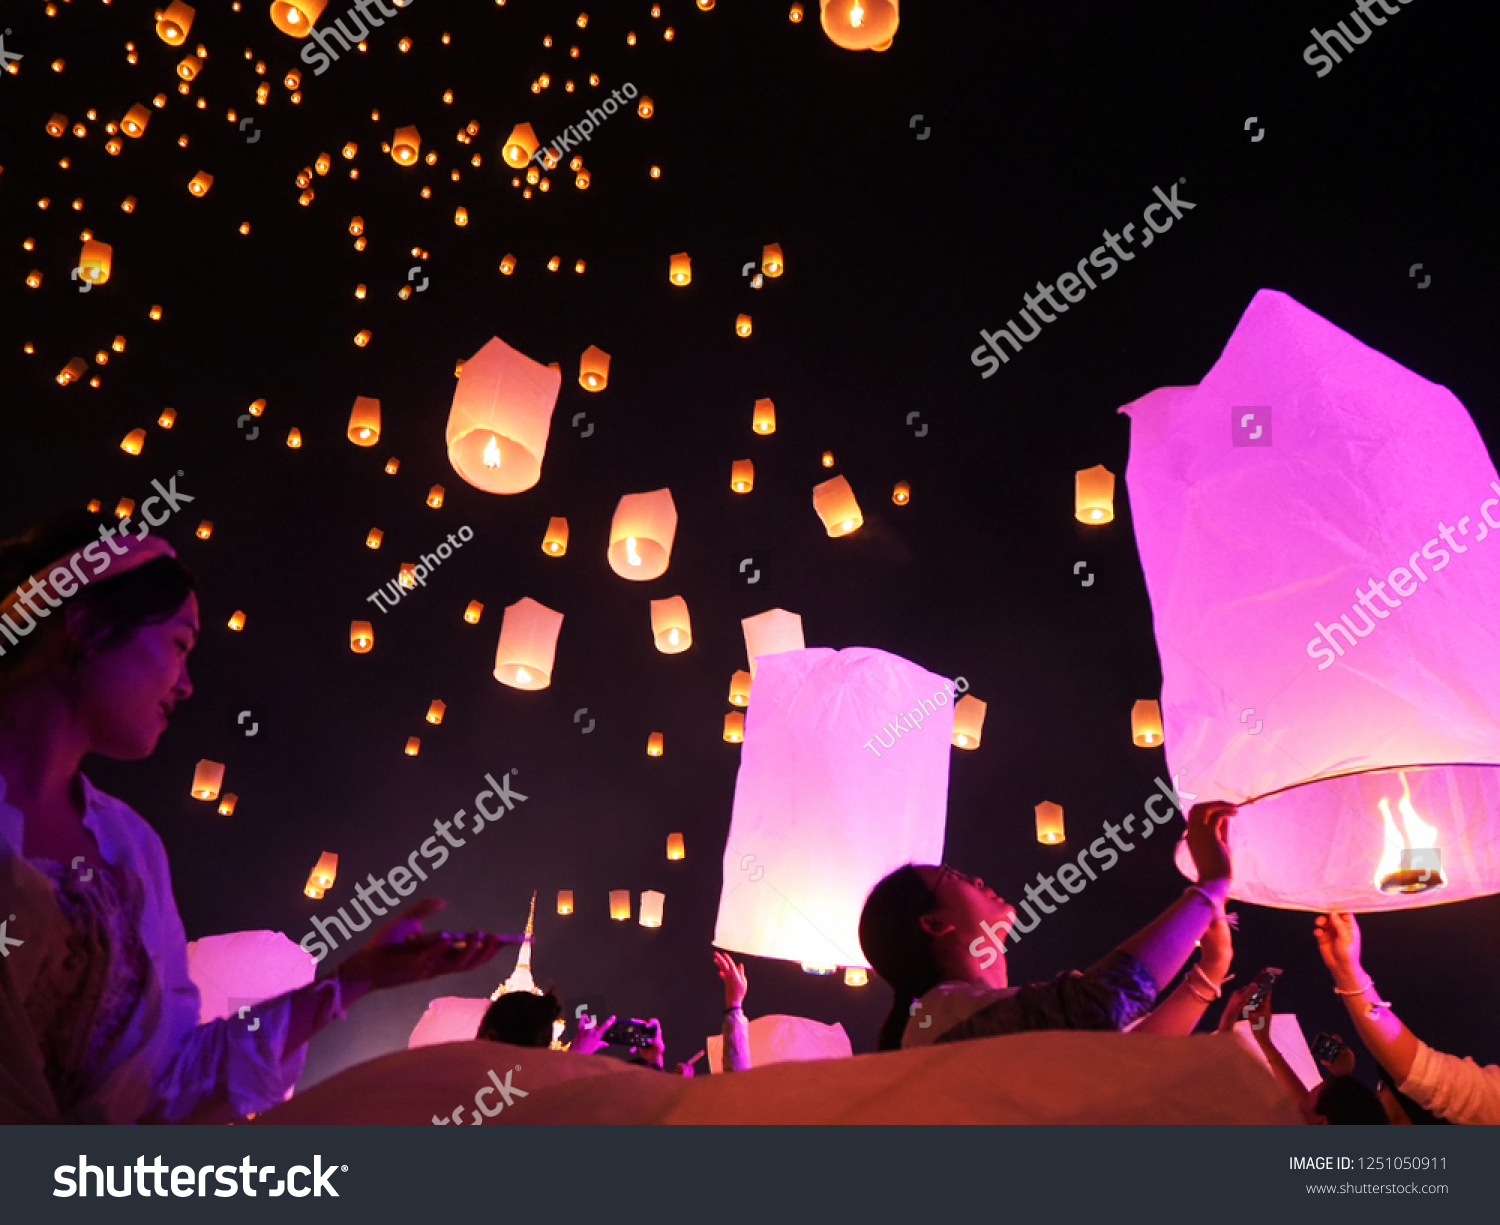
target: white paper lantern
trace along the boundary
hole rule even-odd
[[[498,338],[492,338],[471,358],[464,362],[452,403],[445,435],[450,462],[463,479],[483,491],[502,494],[520,493],[538,482],[550,431],[551,418],[561,386],[561,372],[528,358]]]
[[[317,965],[315,958],[282,933],[268,930],[253,930],[204,937],[187,944],[188,975],[200,992],[200,1024],[238,1015],[239,1009],[297,989],[314,981]]]
[[[757,657],[804,649],[805,643],[800,615],[781,609],[773,609],[742,620],[752,681],[756,675]]]

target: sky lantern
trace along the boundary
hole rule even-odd
[[[749,459],[734,461],[732,464],[730,485],[734,492],[741,493],[747,493],[752,490],[754,477],[753,462]]]
[[[622,495],[612,518],[607,556],[611,568],[622,577],[637,581],[645,581],[661,576],[668,567],[678,519],[677,511],[669,489],[665,488],[647,493]]]
[[[1064,809],[1059,805],[1049,801],[1045,801],[1035,806],[1036,835],[1038,842],[1049,845],[1059,844],[1065,840],[1064,819]]]
[[[516,266],[516,260],[513,254],[508,254],[502,258],[499,267],[499,271],[505,275],[512,275]]]
[[[223,764],[202,758],[196,765],[191,790],[192,797],[206,801],[211,801],[217,798],[221,790],[225,768]]]
[[[178,75],[185,81],[193,81],[201,69],[203,61],[199,56],[190,54],[178,63],[177,68]]]
[[[752,333],[752,318],[747,314],[741,314],[736,318],[735,329],[736,335],[743,337],[749,337]]]
[[[418,160],[421,141],[417,128],[413,125],[396,129],[391,144],[391,156],[399,165],[408,166],[416,164]]]
[[[120,445],[122,450],[131,455],[139,455],[142,450],[147,432],[140,427],[129,432],[122,441]]]
[[[431,487],[425,499],[426,504],[429,508],[438,509],[442,507],[445,499],[445,488],[439,484]]]
[[[419,756],[420,751],[420,738],[416,737],[409,737],[405,745],[404,754],[411,757]]]
[[[841,537],[856,531],[863,523],[863,516],[847,478],[840,475],[816,485],[813,490],[813,505],[829,537]]]
[[[367,547],[371,549],[376,549],[380,548],[383,538],[383,531],[378,528],[371,528],[367,535],[366,542]]]
[[[437,725],[442,723],[446,710],[446,705],[443,701],[434,699],[431,703],[426,715],[427,722]]]
[[[321,852],[319,859],[310,874],[304,890],[305,896],[319,901],[333,886],[337,877],[338,856],[335,852]]]
[[[724,717],[722,736],[725,741],[731,743],[740,743],[744,740],[745,715],[743,711],[732,711],[726,713]]]
[[[79,259],[79,278],[87,281],[94,285],[102,285],[109,280],[112,267],[112,245],[89,239],[83,243]]]
[[[45,126],[46,131],[53,137],[62,137],[68,129],[68,122],[66,116],[60,113],[54,113],[48,120]]]
[[[611,890],[609,894],[610,914],[611,919],[617,921],[629,921],[631,914],[630,890]]]
[[[211,537],[213,529],[213,523],[209,520],[202,520],[194,534],[200,539],[206,540]]]
[[[505,608],[494,666],[494,677],[502,683],[521,690],[540,690],[551,684],[558,635],[565,615],[526,597]]]
[[[566,554],[569,532],[566,517],[551,517],[542,544],[542,549],[548,556],[560,557]]]
[[[150,118],[149,108],[142,104],[135,104],[127,111],[120,124],[120,128],[127,137],[138,138],[143,135]]]
[[[226,793],[220,799],[218,807],[218,811],[220,815],[229,816],[233,815],[237,802],[237,795],[233,793]]]
[[[664,735],[660,732],[653,732],[649,734],[646,752],[648,756],[661,757],[664,753]]]
[[[942,863],[949,777],[948,706],[939,707],[920,731],[886,743],[873,736],[868,749],[862,739],[893,719],[893,695],[933,694],[946,688],[944,679],[901,657],[871,648],[815,648],[762,657],[756,679],[756,701],[749,707],[723,864],[723,886],[713,943],[724,950],[823,966],[867,966],[856,929],[867,892],[885,875],[903,863]]]
[[[488,493],[517,494],[535,485],[540,477],[553,413],[561,386],[561,374],[524,356],[496,336],[465,363],[454,394],[446,431],[448,455],[455,470],[470,484]]]
[[[294,37],[306,38],[325,7],[327,0],[274,0],[270,7],[270,19],[279,31]]]
[[[884,50],[889,46],[899,25],[899,0],[821,0],[821,20],[823,28],[830,40],[842,48],[850,50]]]
[[[1112,521],[1114,517],[1113,502],[1115,483],[1115,475],[1100,464],[1092,468],[1078,471],[1075,478],[1075,516],[1078,521],[1092,525],[1101,525]]]
[[[691,282],[691,261],[688,253],[680,253],[671,256],[669,263],[669,279],[672,284],[678,286],[685,286]]]
[[[683,834],[679,833],[669,833],[667,841],[667,860],[672,861],[684,860],[685,856],[685,846]]]
[[[755,402],[752,425],[755,432],[768,435],[775,432],[776,422],[774,404],[770,398],[762,398]]]
[[[750,672],[746,670],[737,670],[733,675],[727,700],[733,705],[743,707],[748,705],[751,691],[752,679]]]
[[[692,644],[691,624],[689,610],[685,599],[679,595],[668,598],[650,601],[650,613],[653,638],[656,648],[663,653],[674,654],[686,651]]]
[[[1291,909],[1367,912],[1438,904],[1500,893],[1500,642],[1492,631],[1500,571],[1500,546],[1485,539],[1500,529],[1500,477],[1465,406],[1450,392],[1362,343],[1283,293],[1261,289],[1243,313],[1220,356],[1198,385],[1158,388],[1125,407],[1132,428],[1127,483],[1160,655],[1167,773],[1183,804],[1220,797],[1241,807],[1230,828],[1234,899]],[[1152,818],[1181,830],[1181,819],[1166,811]]]
[[[506,163],[515,169],[521,169],[525,167],[536,152],[539,144],[532,126],[526,123],[522,123],[515,126],[503,146],[502,155]]]
[[[303,439],[299,428],[294,427],[289,431],[286,444],[289,448],[296,449],[301,447]]]
[[[784,261],[781,248],[778,244],[767,244],[763,249],[761,265],[761,271],[767,277],[775,278],[781,276],[784,270]]]
[[[464,614],[464,619],[467,624],[477,624],[481,618],[484,606],[482,602],[476,600],[469,603],[466,607]]]
[[[231,616],[227,623],[229,629],[236,632],[242,631],[246,623],[246,614],[241,610],[236,610]]]
[[[607,386],[610,355],[593,345],[584,351],[580,361],[579,383],[584,389],[590,391],[601,391]]]
[[[649,118],[654,112],[654,104],[652,100],[649,96],[642,95],[638,103],[637,111],[639,116],[643,118]]]
[[[213,182],[213,176],[201,170],[193,176],[188,185],[188,190],[195,196],[200,198],[206,195]]]
[[[641,895],[639,911],[639,924],[644,927],[658,928],[662,926],[665,895],[661,892],[652,890],[644,890]]]
[[[1139,700],[1133,706],[1131,716],[1132,739],[1134,744],[1140,747],[1155,747],[1162,744],[1163,736],[1161,713],[1157,700]]]
[[[167,45],[178,46],[184,43],[191,28],[196,10],[181,0],[172,0],[161,13],[156,23],[156,33]]]
[[[970,750],[978,748],[981,741],[981,732],[988,704],[969,693],[956,700],[953,706],[953,743],[956,747]]]
[[[557,894],[557,914],[562,915],[571,915],[574,910],[574,899],[572,890],[559,890]]]
[[[373,646],[373,628],[371,622],[355,620],[351,622],[350,631],[350,648],[355,653],[369,653]]]
[[[349,440],[359,446],[368,447],[376,445],[379,441],[381,421],[379,399],[361,396],[356,398],[350,416],[347,433]]]
[[[756,674],[758,657],[792,651],[799,651],[805,648],[801,615],[777,608],[741,620],[752,680]]]

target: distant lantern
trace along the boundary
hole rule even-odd
[[[650,613],[653,638],[656,648],[663,653],[673,654],[685,651],[692,645],[691,621],[688,607],[684,597],[674,596],[669,598],[650,601]]]
[[[386,474],[395,475],[399,468],[399,459],[393,457],[387,461],[384,470]]]
[[[47,133],[54,137],[61,137],[66,133],[68,125],[66,116],[59,113],[54,113],[47,122],[45,126]]]
[[[988,704],[969,693],[957,700],[954,705],[953,744],[959,748],[972,749],[979,747],[982,728]]]
[[[530,124],[522,123],[515,126],[504,144],[502,155],[507,164],[516,169],[524,168],[537,151],[539,142]]]
[[[135,504],[134,500],[127,497],[122,497],[115,508],[115,512],[116,517],[123,520],[129,518],[133,513],[135,508]]]
[[[460,206],[455,209],[454,221],[457,226],[466,226],[469,220],[467,211],[465,207]]]
[[[341,151],[343,158],[351,160],[357,155],[357,143],[348,141]]]
[[[447,708],[443,701],[434,699],[431,703],[426,714],[426,721],[434,725],[441,725]]]
[[[404,751],[405,755],[414,757],[420,754],[420,739],[417,737],[409,737],[405,745]]]
[[[1161,745],[1163,741],[1163,733],[1162,718],[1159,703],[1155,700],[1139,700],[1134,704],[1131,715],[1132,738],[1135,745],[1142,747],[1153,747]]]
[[[612,517],[607,555],[610,566],[616,574],[631,580],[644,581],[659,577],[668,567],[678,520],[677,511],[669,489],[664,488],[656,491],[622,496]]]
[[[571,915],[574,910],[574,899],[572,890],[559,890],[557,894],[557,914],[562,915]]]
[[[355,653],[369,653],[373,646],[373,629],[370,621],[351,621],[350,632],[350,648]]]
[[[398,581],[401,586],[410,590],[417,586],[416,571],[416,563],[403,563],[399,566]]]
[[[837,45],[848,50],[883,50],[891,43],[899,24],[899,0],[820,0],[822,26],[829,39]]]
[[[1081,522],[1092,525],[1108,523],[1114,519],[1113,501],[1116,476],[1101,464],[1092,468],[1078,471],[1075,478],[1075,517]]]
[[[737,316],[735,327],[735,331],[738,336],[743,337],[749,337],[752,333],[752,321],[751,316],[744,314]]]
[[[198,74],[202,66],[202,61],[200,57],[190,54],[180,61],[177,67],[178,74],[184,81],[192,81]]]
[[[1044,844],[1057,844],[1065,841],[1064,818],[1064,809],[1055,803],[1045,801],[1035,806],[1036,832],[1037,840]]]
[[[776,244],[769,244],[763,247],[761,270],[765,276],[774,278],[781,276],[784,270],[784,260],[781,247]]]
[[[752,682],[751,672],[745,670],[737,670],[733,675],[727,700],[733,705],[739,707],[746,707],[750,698]]]
[[[481,618],[484,606],[482,602],[476,601],[471,601],[466,607],[464,614],[464,620],[470,624],[477,624]]]
[[[648,756],[659,757],[663,755],[664,751],[664,737],[663,733],[657,732],[652,732],[648,737],[647,749],[646,750]]]
[[[565,615],[526,597],[505,608],[494,666],[494,677],[502,683],[523,690],[540,690],[551,684],[558,635]]]
[[[648,118],[654,113],[654,105],[652,99],[648,96],[642,96],[639,101],[637,109],[639,117]]]
[[[831,451],[825,451],[821,457],[822,466],[829,468],[833,467],[835,463],[835,457]]]
[[[426,499],[426,505],[431,508],[436,509],[441,508],[443,504],[445,496],[445,488],[441,485],[434,485],[430,489]]]
[[[236,610],[231,616],[228,621],[228,628],[237,632],[242,631],[246,623],[246,616],[244,612],[240,610]]]
[[[371,338],[372,332],[368,329],[363,329],[355,335],[354,342],[357,347],[365,347]]]
[[[659,891],[647,890],[642,892],[639,911],[639,922],[641,926],[657,928],[662,926],[665,895]]]
[[[296,449],[302,447],[302,437],[299,428],[293,427],[289,432],[286,443],[289,448]]]
[[[150,119],[149,109],[143,104],[135,104],[127,111],[121,122],[120,127],[126,136],[133,138],[138,138],[142,136]]]
[[[669,279],[673,285],[684,286],[691,282],[691,261],[688,253],[680,253],[671,256],[669,264]]]
[[[98,499],[92,499],[87,505],[87,509],[90,514],[97,513],[102,509],[102,502]]]
[[[223,764],[202,758],[196,765],[191,790],[193,797],[202,800],[211,801],[217,798],[221,790],[225,769]]]
[[[160,320],[162,316],[162,309],[160,305],[153,305],[148,313],[150,318],[154,321]]]
[[[219,815],[229,816],[233,814],[237,801],[237,795],[233,793],[227,793],[221,797],[218,808]]]
[[[603,390],[607,386],[610,355],[592,345],[584,351],[580,360],[579,382],[584,389],[595,392]]]
[[[189,181],[188,188],[190,193],[198,197],[203,197],[213,184],[213,176],[201,170]]]
[[[364,224],[362,216],[357,215],[352,217],[348,227],[349,233],[353,236],[358,236],[362,234],[364,230]]]
[[[270,18],[278,30],[293,37],[306,38],[326,5],[326,0],[273,0],[270,9]]]
[[[101,285],[109,281],[112,265],[112,245],[90,239],[83,242],[79,260],[79,278],[95,285]]]
[[[777,608],[741,620],[752,679],[757,671],[756,657],[806,649],[800,615]]]
[[[383,538],[383,531],[378,528],[371,528],[367,535],[366,544],[369,549],[376,549],[380,548]]]
[[[195,15],[195,9],[180,0],[172,0],[158,18],[156,24],[156,34],[170,46],[179,46],[185,42]]]
[[[321,899],[336,881],[338,861],[338,854],[324,851],[310,874],[304,890],[305,895],[315,900]]]
[[[550,556],[559,557],[566,553],[569,533],[566,517],[551,517],[542,544],[543,552]]]
[[[868,984],[868,971],[862,967],[846,967],[844,974],[845,985],[853,987],[861,987]]]
[[[745,714],[741,711],[734,711],[725,713],[722,736],[725,741],[731,743],[742,743],[744,738]]]
[[[611,890],[609,894],[610,916],[613,921],[629,921],[631,914],[630,890]]]
[[[813,505],[829,537],[841,537],[856,531],[863,523],[863,517],[848,480],[841,474],[815,486],[813,492]]]
[[[499,271],[505,275],[512,275],[516,266],[516,259],[512,254],[508,254],[502,258],[499,267]]]
[[[580,169],[575,176],[575,186],[580,190],[588,188],[591,182],[591,173],[586,169]],[[576,270],[580,272],[584,269],[580,266]]]
[[[87,361],[80,357],[73,357],[62,369],[56,377],[58,383],[65,386],[75,381],[84,375],[88,369]]]
[[[205,540],[210,539],[213,529],[213,521],[205,520],[201,521],[195,533],[197,538]]]
[[[515,494],[533,487],[540,477],[553,414],[561,384],[561,373],[530,359],[498,338],[493,338],[475,355],[466,361],[455,390],[445,435],[451,464],[466,481],[483,491],[500,494]]]
[[[910,497],[910,486],[908,482],[902,481],[896,484],[893,491],[892,498],[893,502],[898,505],[905,505],[909,503]]]
[[[355,400],[348,423],[347,433],[349,440],[357,445],[367,447],[376,445],[379,441],[381,424],[380,401],[374,398],[360,396]]]
[[[139,455],[142,450],[147,432],[140,427],[129,432],[122,441],[120,445],[122,450],[131,455]]]
[[[752,490],[754,478],[753,462],[749,459],[733,461],[731,472],[731,488],[738,493],[747,493]]]
[[[266,400],[262,398],[254,401],[249,405],[247,411],[252,416],[258,417],[263,415],[267,404]]]
[[[770,398],[762,398],[755,402],[752,425],[755,432],[768,435],[775,432],[776,422],[774,404]]]
[[[672,861],[684,860],[685,856],[685,846],[683,833],[669,833],[667,840],[667,860]]]
[[[391,156],[399,165],[408,166],[415,164],[419,159],[420,136],[415,125],[396,129],[391,144]]]

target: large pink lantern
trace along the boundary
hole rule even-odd
[[[795,961],[816,967],[867,966],[856,931],[867,892],[890,871],[907,862],[940,863],[943,849],[952,722],[951,685],[942,678],[896,655],[858,646],[839,651],[819,647],[760,656],[753,701],[749,705],[724,864],[723,887],[714,943],[725,950]],[[887,728],[894,722],[904,729],[899,736]]]
[[[1500,583],[1500,480],[1468,413],[1452,393],[1393,362],[1280,292],[1261,290],[1243,315],[1221,356],[1198,386],[1161,388],[1122,408],[1133,420],[1127,484],[1161,655],[1166,756],[1181,798],[1224,798],[1243,805],[1231,831],[1237,899],[1293,909],[1385,910],[1462,900],[1500,891],[1500,642],[1493,624]]]
[[[267,930],[253,930],[204,937],[187,944],[188,975],[200,992],[200,1024],[236,1016],[241,1009],[305,986],[314,980],[317,963],[313,957],[284,934]]]
[[[551,416],[560,391],[561,372],[527,358],[497,337],[486,343],[475,356],[464,362],[452,403],[445,435],[450,462],[463,479],[483,491],[500,494],[520,493],[538,482],[549,435]]]
[[[487,997],[438,997],[431,1000],[408,1039],[408,1049],[450,1042],[473,1041],[476,1037],[479,1026],[493,1001]]]

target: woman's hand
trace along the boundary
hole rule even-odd
[[[1221,881],[1227,893],[1227,885],[1233,875],[1228,842],[1228,820],[1238,812],[1237,806],[1221,801],[1211,801],[1193,806],[1188,816],[1186,840],[1197,871],[1197,883],[1201,886],[1210,886]]]
[[[651,1018],[647,1023],[651,1031],[651,1040],[646,1046],[638,1048],[631,1048],[633,1053],[638,1053],[659,1069],[664,1068],[665,1046],[659,1021],[655,1018]]]
[[[1253,981],[1239,988],[1229,997],[1218,1026],[1218,1032],[1230,1032],[1240,1020],[1249,1020],[1255,1037],[1262,1045],[1270,1043],[1271,993],[1267,992],[1259,1007],[1252,1012],[1245,1012],[1245,1006],[1256,986]]]
[[[568,1049],[573,1053],[588,1054],[595,1053],[605,1045],[604,1037],[617,1018],[612,1015],[599,1026],[588,1024],[588,1014],[578,1016],[576,1036]]]
[[[444,974],[469,970],[490,961],[505,943],[493,933],[464,933],[460,942],[442,933],[422,933],[421,925],[426,916],[447,906],[441,899],[424,899],[376,929],[362,947],[345,959],[336,970],[345,1007],[371,991],[423,981]]]
[[[1326,915],[1319,915],[1315,921],[1315,935],[1320,953],[1334,980],[1336,988],[1342,991],[1356,991],[1369,980],[1361,965],[1361,937],[1357,921],[1352,914],[1344,912],[1331,912]]]
[[[724,983],[726,1010],[742,1006],[747,990],[747,978],[743,964],[737,964],[730,955],[714,950],[714,959],[718,973]]]
[[[1233,955],[1231,928],[1227,919],[1219,918],[1211,923],[1201,938],[1199,967],[1207,978],[1216,985],[1220,985],[1228,977]]]

